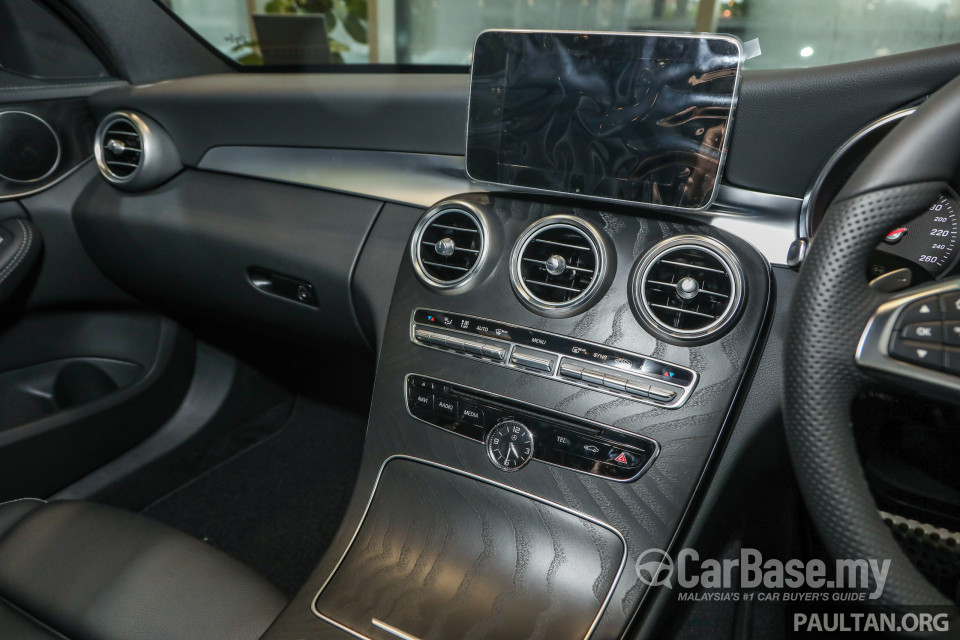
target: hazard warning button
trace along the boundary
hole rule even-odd
[[[642,458],[631,452],[620,449],[611,449],[608,454],[608,461],[619,466],[626,467],[635,467],[640,465],[642,461]]]

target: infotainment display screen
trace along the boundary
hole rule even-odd
[[[680,209],[704,209],[713,202],[724,160],[727,134],[735,105],[742,58],[742,43],[731,36],[627,33],[523,31],[484,31],[476,42],[472,72],[467,135],[467,172],[474,180],[513,187]]]

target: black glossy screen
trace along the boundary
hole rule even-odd
[[[741,56],[740,43],[733,38],[636,34],[489,31],[478,37],[474,57],[467,139],[467,170],[475,180],[519,187],[680,208],[700,209],[711,204],[722,164],[725,137],[733,109]]]

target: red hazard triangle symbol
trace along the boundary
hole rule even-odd
[[[621,452],[615,459],[616,462],[623,464],[627,464],[627,459],[625,455],[625,453]]]

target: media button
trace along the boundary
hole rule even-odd
[[[482,410],[475,404],[459,403],[459,410],[458,419],[462,422],[482,427],[484,424],[484,415]]]

